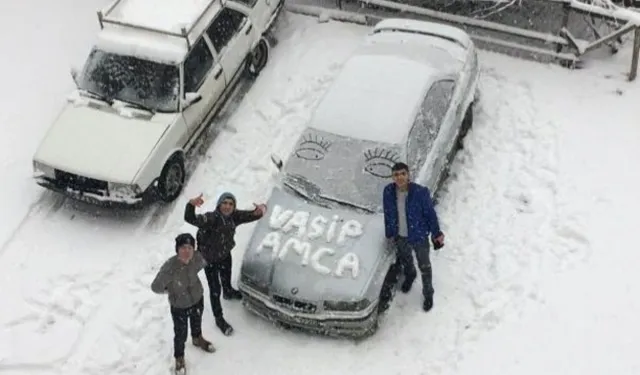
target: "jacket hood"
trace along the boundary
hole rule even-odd
[[[241,271],[243,276],[262,288],[268,288],[271,293],[284,297],[310,301],[338,301],[358,299],[365,294],[381,260],[386,253],[383,216],[378,214],[363,214],[347,209],[327,208],[305,202],[296,196],[288,194],[279,187],[275,187],[268,202],[269,212],[257,224],[245,253]]]
[[[230,199],[234,202],[234,206],[237,206],[237,201],[235,197],[232,193],[228,192],[225,192],[221,194],[217,201],[216,205],[216,209],[219,209],[220,204],[226,199]]]

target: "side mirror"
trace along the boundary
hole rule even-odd
[[[185,98],[184,103],[185,101],[185,108],[190,106],[198,102],[202,99],[202,97],[199,93],[189,92],[190,93],[185,93]]]
[[[283,162],[277,155],[273,154],[272,153],[270,157],[273,164],[279,169],[277,170],[281,170],[283,166]]]

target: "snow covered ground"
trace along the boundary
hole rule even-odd
[[[438,208],[448,242],[442,251],[433,255],[436,306],[428,315],[421,311],[419,287],[407,295],[399,294],[378,335],[360,344],[281,331],[245,312],[238,303],[223,302],[228,319],[237,331],[233,337],[223,337],[215,327],[207,304],[203,330],[219,349],[211,356],[186,347],[191,374],[232,371],[239,374],[316,374],[639,374],[640,361],[635,353],[640,327],[634,320],[640,311],[635,225],[640,199],[635,193],[640,173],[634,162],[640,152],[640,123],[638,116],[639,84],[625,82],[629,50],[581,71],[570,71],[482,52],[482,104],[464,150],[458,157]],[[229,115],[225,127],[204,154],[177,205],[161,209],[154,207],[136,214],[104,210],[65,200],[36,188],[30,179],[30,157],[72,84],[68,71],[69,64],[82,58],[97,26],[94,10],[106,4],[105,0],[55,2],[22,1],[0,12],[4,80],[0,116],[4,134],[0,139],[0,163],[3,180],[0,191],[0,374],[163,374],[171,364],[171,323],[165,298],[152,294],[148,287],[160,263],[173,253],[172,242],[177,232],[194,229],[182,223],[182,207],[189,197],[204,192],[208,209],[221,191],[232,190],[247,207],[266,198],[273,172],[268,153],[288,151],[313,107],[368,28],[349,24],[319,23],[314,19],[285,13],[277,33],[279,42],[265,71]],[[251,226],[240,228],[236,259],[240,260]]]

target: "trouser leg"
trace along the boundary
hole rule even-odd
[[[405,238],[400,238],[396,240],[397,252],[397,262],[402,268],[405,278],[402,288],[404,292],[407,292],[410,288],[417,275],[414,263],[412,249],[410,245]]]
[[[223,293],[227,294],[231,292],[233,288],[231,284],[232,270],[232,256],[230,255],[224,259],[219,262],[219,271],[220,279],[223,291]]]
[[[432,298],[434,292],[432,282],[432,268],[430,260],[430,248],[428,240],[423,242],[412,246],[416,255],[416,258],[421,275],[423,287],[423,296],[427,299]]]
[[[174,358],[184,357],[185,343],[187,338],[188,332],[188,314],[187,309],[182,309],[171,307],[171,313],[173,322],[174,334]]]
[[[223,313],[220,298],[221,287],[219,277],[219,269],[217,263],[209,263],[205,268],[205,275],[207,279],[209,290],[212,312],[215,318],[222,317]]]
[[[190,308],[189,313],[189,320],[191,331],[191,335],[193,338],[197,338],[201,337],[202,333],[202,316],[204,308],[204,297],[200,301]]]

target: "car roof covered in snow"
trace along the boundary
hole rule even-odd
[[[98,33],[95,47],[102,50],[113,53],[134,56],[155,61],[176,64],[182,62],[189,52],[188,37],[189,43],[194,44],[203,33],[208,23],[222,8],[221,2],[216,0],[117,0],[103,10],[102,30]],[[186,38],[181,35],[183,27],[188,31]]]
[[[434,38],[433,47],[430,40],[425,44],[425,36],[407,33],[406,38],[399,39],[397,34],[383,32],[369,36],[362,47],[349,58],[314,112],[308,127],[351,138],[394,144],[403,144],[414,122],[415,116],[423,101],[424,96],[434,81],[443,78],[449,78],[460,70],[465,62],[457,52],[450,53],[447,48],[451,43]]]

